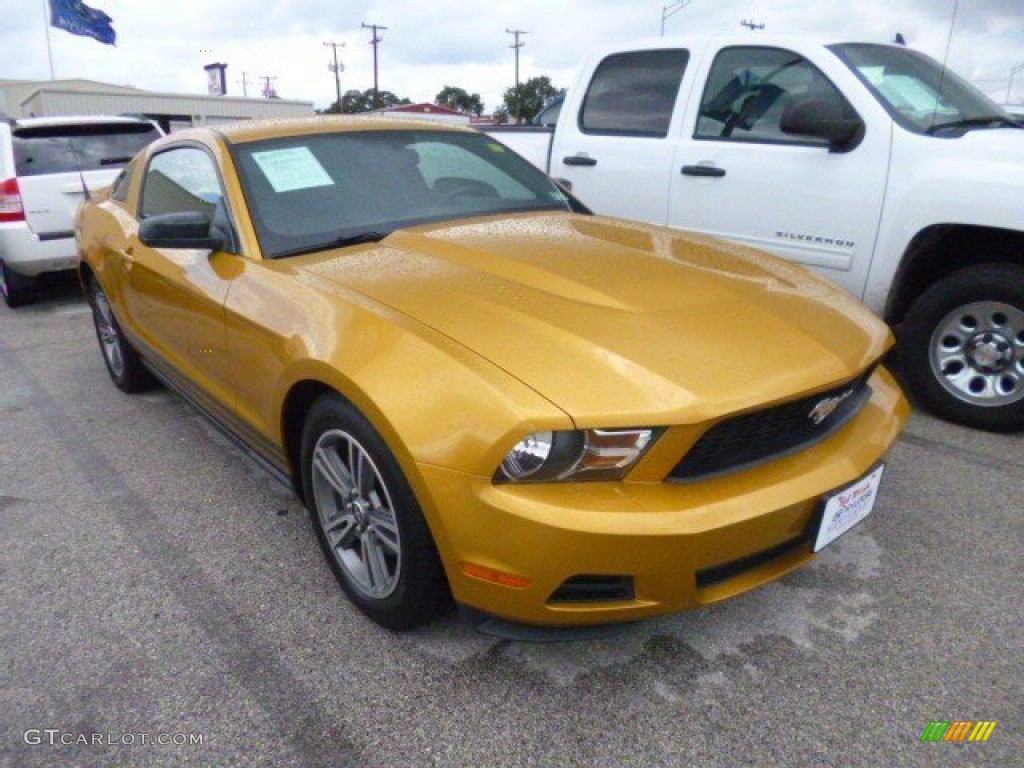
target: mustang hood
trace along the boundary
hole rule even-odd
[[[563,409],[581,426],[631,426],[690,423],[764,405],[849,379],[882,355],[890,335],[883,323],[837,288],[802,269],[753,250],[671,230],[612,219],[556,213],[480,219],[402,230],[371,247],[335,251],[302,260],[302,270],[362,293],[451,337],[522,381]]]

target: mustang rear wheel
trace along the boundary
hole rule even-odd
[[[1024,431],[1024,269],[1012,265],[991,264],[960,270],[935,283],[918,298],[907,314],[903,348],[903,370],[915,397],[922,405],[943,418],[977,428],[1003,432]]]
[[[303,432],[301,466],[304,495],[318,539],[341,587],[361,611],[384,627],[395,630],[408,629],[429,621],[448,605],[450,598],[441,563],[423,515],[405,476],[380,435],[352,405],[337,395],[324,395],[312,406]]]
[[[124,392],[129,393],[145,390],[154,382],[145,368],[137,352],[124,337],[106,295],[95,276],[91,276],[89,282],[89,299],[92,310],[97,337],[106,367],[115,385]]]

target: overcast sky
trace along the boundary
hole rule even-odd
[[[505,28],[527,29],[521,54],[521,78],[548,74],[557,86],[567,86],[583,53],[592,46],[658,35],[665,0],[392,0],[371,3],[357,0],[88,0],[88,4],[112,15],[119,42],[114,48],[55,29],[49,30],[57,78],[80,77],[162,91],[206,93],[205,63],[228,62],[228,94],[241,96],[243,71],[250,78],[249,95],[257,94],[256,76],[273,75],[279,96],[313,101],[320,108],[334,100],[334,84],[324,40],[344,41],[342,90],[372,87],[372,51],[369,31],[359,28],[362,21],[386,26],[380,48],[380,87],[417,101],[430,101],[446,83],[480,93],[490,111],[514,80],[512,41]],[[737,30],[743,18],[762,23],[772,32],[820,33],[852,40],[890,41],[900,31],[911,46],[943,59],[953,14],[953,0],[694,0],[666,21],[666,33]],[[949,52],[949,65],[1000,101],[1004,101],[1011,68],[1024,63],[1024,0],[960,0]],[[0,0],[0,78],[48,79],[45,30],[46,0]],[[1024,73],[1015,76],[1012,102],[1024,102]]]

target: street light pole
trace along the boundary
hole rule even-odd
[[[673,16],[689,4],[692,0],[676,0],[676,1],[667,5],[662,8],[661,25],[660,35],[664,37],[665,29],[665,23],[667,19]]]
[[[332,49],[333,53],[333,64],[329,64],[329,69],[334,72],[335,78],[337,101],[337,107],[339,114],[341,111],[341,100],[340,77],[340,72],[343,71],[343,65],[339,61],[337,48],[346,46],[344,42],[339,43],[331,41],[327,41],[322,44]]]

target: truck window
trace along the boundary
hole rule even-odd
[[[908,130],[922,134],[933,134],[946,127],[984,127],[986,123],[1010,122],[1011,117],[974,86],[922,53],[898,47],[869,44],[842,44],[829,47],[865,84],[875,97],[898,123]]]
[[[731,47],[720,51],[712,66],[702,99],[694,138],[699,139],[724,140],[770,143],[822,144],[821,140],[785,131],[788,116],[797,109],[806,109],[809,105],[831,114],[854,116],[852,109],[836,88],[816,67],[796,53],[781,49],[758,47]]]
[[[608,56],[598,65],[584,99],[579,121],[581,131],[590,134],[619,135],[662,138],[666,136],[682,78],[689,58],[689,52],[680,48],[619,53]]]

